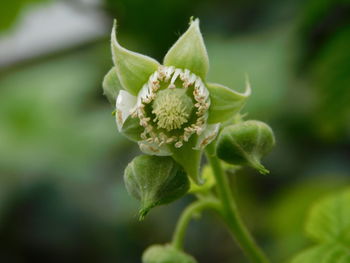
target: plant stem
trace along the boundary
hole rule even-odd
[[[209,145],[206,152],[207,156],[216,180],[218,193],[222,203],[223,215],[225,221],[236,240],[246,255],[252,262],[257,263],[268,263],[269,261],[261,249],[259,248],[243,223],[240,216],[233,196],[230,188],[228,179],[222,167],[220,160],[215,156],[213,147],[215,145]]]
[[[221,208],[220,203],[216,200],[212,198],[205,198],[207,199],[202,199],[194,202],[187,207],[182,213],[180,218],[178,221],[173,235],[172,244],[175,248],[182,250],[183,248],[183,244],[186,231],[188,225],[194,214],[199,213],[203,210],[208,208],[221,212]]]

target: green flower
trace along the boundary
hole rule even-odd
[[[177,162],[182,165],[186,172],[195,182],[199,182],[198,169],[203,149],[216,138],[221,123],[230,120],[241,109],[250,93],[250,89],[248,83],[245,93],[239,93],[221,85],[207,82],[206,78],[209,68],[209,61],[206,49],[199,27],[199,19],[192,20],[188,29],[167,52],[162,65],[152,58],[127,50],[118,43],[116,36],[116,22],[113,28],[111,38],[111,43],[114,66],[105,77],[103,85],[104,93],[115,106],[116,120],[119,131],[130,139],[137,142],[142,152],[150,155],[165,156],[171,156]]]

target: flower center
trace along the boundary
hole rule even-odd
[[[173,67],[160,66],[150,77],[148,81],[144,84],[138,95],[137,103],[136,107],[132,113],[132,117],[138,117],[141,125],[145,130],[139,135],[143,141],[142,145],[152,152],[156,152],[153,146],[160,147],[164,145],[172,144],[177,148],[182,147],[183,143],[189,141],[190,137],[194,134],[200,135],[206,126],[207,116],[207,112],[210,105],[209,93],[205,85],[199,77],[187,69],[180,69]]]
[[[153,103],[153,110],[152,112],[156,117],[152,120],[157,123],[158,128],[162,128],[168,131],[175,129],[179,129],[184,123],[188,122],[189,117],[194,107],[193,103],[190,97],[186,93],[186,89],[175,88],[172,88],[159,91]]]

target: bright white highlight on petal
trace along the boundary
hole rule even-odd
[[[135,106],[137,100],[136,96],[131,95],[130,93],[124,90],[121,90],[118,95],[116,102],[116,120],[118,128],[120,132],[125,121],[132,112],[132,111]]]
[[[215,139],[218,133],[220,125],[220,123],[216,124],[207,125],[206,129],[202,132],[198,138],[197,142],[194,148],[193,149],[197,150],[201,150],[203,149],[210,143]]]
[[[150,98],[151,94],[151,89],[150,91],[149,85],[145,84],[140,91],[137,97],[137,105],[138,107],[142,105],[144,100],[148,100],[146,99]]]

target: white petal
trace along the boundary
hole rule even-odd
[[[197,77],[196,75],[192,73],[190,76],[189,80],[189,84],[192,85],[195,81]]]
[[[149,78],[148,83],[150,87],[152,85],[154,81],[158,81],[157,80],[159,76],[159,75],[158,71],[155,71]]]
[[[151,91],[148,84],[144,84],[142,88],[138,94],[137,99],[137,106],[139,106],[144,103],[141,101],[144,99],[146,99],[151,96]]]
[[[131,95],[130,93],[124,90],[120,90],[118,96],[116,100],[116,120],[118,128],[120,132],[125,121],[131,113],[131,112],[135,105],[137,100],[136,96]]]
[[[201,84],[199,87],[200,94],[204,96],[206,100],[207,98],[208,100],[209,95],[209,92],[207,88],[203,83],[202,81]]]
[[[168,81],[171,75],[171,73],[172,75],[175,69],[173,66],[169,66],[171,67],[165,67],[165,80]]]
[[[175,69],[175,71],[173,75],[171,80],[171,84],[175,84],[174,83],[179,75],[183,72],[182,71],[181,69]]]
[[[139,142],[138,142],[140,149],[143,153],[151,155],[164,156],[168,156],[172,155],[172,152],[170,150],[168,145],[164,144],[161,146],[160,146],[156,143],[152,143],[145,141],[141,141]]]
[[[197,142],[194,148],[193,149],[197,150],[201,150],[203,149],[216,138],[218,131],[219,131],[220,123],[216,124],[213,124],[207,125],[206,129],[199,135]]]

